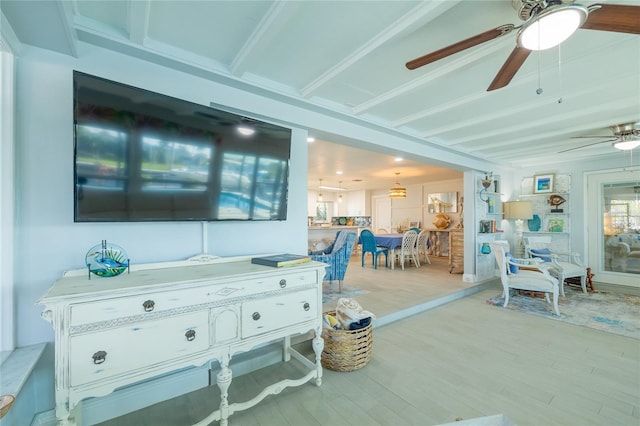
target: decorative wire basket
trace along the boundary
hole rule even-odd
[[[323,367],[335,371],[353,371],[364,367],[369,361],[371,357],[373,340],[372,331],[372,321],[368,326],[357,330],[345,330],[323,329],[322,336],[324,340],[324,348],[321,357],[321,362]],[[331,311],[324,314],[335,316],[335,311]]]

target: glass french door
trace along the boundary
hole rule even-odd
[[[607,283],[640,287],[640,167],[621,171],[593,174],[587,177],[588,192],[587,197],[588,262],[596,276],[595,280]]]

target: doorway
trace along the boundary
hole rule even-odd
[[[391,199],[387,196],[373,196],[373,221],[372,225],[374,234],[379,229],[383,228],[390,232],[394,232],[391,228]]]
[[[589,264],[593,269],[599,281],[612,284],[640,287],[640,168],[633,168],[624,170],[590,174],[587,178],[587,202],[588,256]]]

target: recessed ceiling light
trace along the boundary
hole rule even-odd
[[[400,162],[404,160],[403,159],[402,157],[396,157],[395,160],[396,162]]]
[[[341,175],[343,174],[343,171],[342,170],[338,170],[337,172],[336,170],[336,174]]]
[[[307,142],[310,143],[315,141],[315,138],[309,136],[308,138],[307,136]]]

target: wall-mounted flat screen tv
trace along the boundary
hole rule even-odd
[[[75,205],[75,222],[153,221],[286,220],[291,136],[290,129],[85,74],[75,71],[74,76],[74,127]]]

